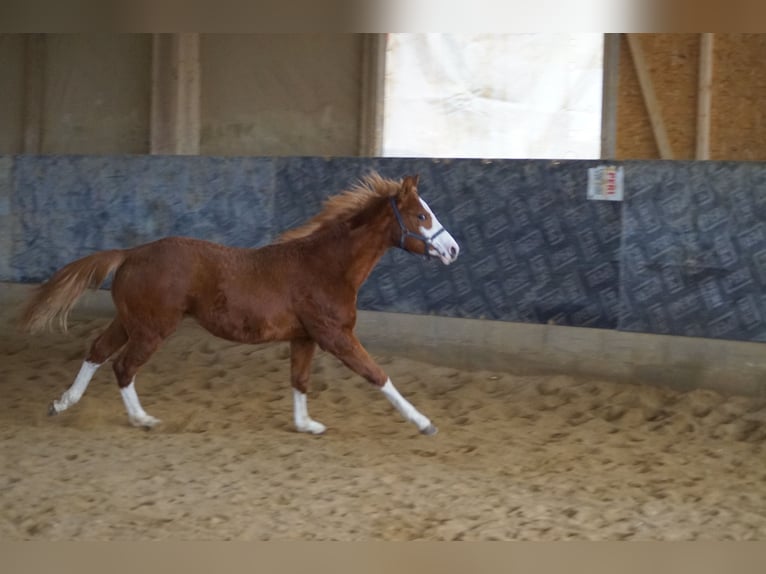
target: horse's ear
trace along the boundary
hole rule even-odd
[[[419,179],[419,175],[408,175],[403,178],[402,189],[402,193],[406,194],[413,190],[417,187]]]

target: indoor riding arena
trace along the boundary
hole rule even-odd
[[[738,65],[766,66],[764,34],[605,35],[603,159],[382,157],[372,135],[383,94],[375,91],[386,35],[0,35],[2,73],[15,78],[20,114],[0,117],[0,539],[37,541],[270,540],[334,541],[748,541],[766,539],[766,134],[743,128],[735,135],[748,143],[737,149],[731,142],[737,126],[752,126],[760,101],[725,114],[715,98],[733,97],[726,80],[763,82],[764,74],[733,80]],[[55,416],[48,409],[72,385],[93,339],[107,327],[116,310],[105,282],[103,289],[87,292],[70,314],[68,330],[30,334],[19,329],[17,319],[33,290],[70,261],[101,251],[142,245],[163,236],[189,236],[236,247],[261,247],[320,212],[325,198],[351,188],[372,170],[392,180],[418,173],[418,192],[461,248],[450,266],[394,248],[386,252],[358,293],[357,337],[407,400],[439,429],[435,435],[420,434],[380,392],[329,352],[317,350],[312,366],[307,402],[312,417],[328,427],[322,435],[295,431],[290,346],[286,341],[249,346],[215,337],[189,318],[137,373],[135,385],[142,407],[161,422],[150,429],[131,426],[110,364],[98,371],[78,404]],[[246,47],[254,53],[252,74],[232,77],[218,63],[244,68]],[[715,79],[703,94],[694,83],[712,57]],[[265,53],[293,66],[284,75],[262,71],[270,65]],[[290,82],[316,82],[313,92],[323,105],[307,101],[309,90],[289,90]],[[698,113],[697,98],[712,98],[707,114]],[[737,85],[741,93],[761,93],[765,86]],[[694,139],[705,125],[709,139]]]

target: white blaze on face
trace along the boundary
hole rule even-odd
[[[429,248],[429,253],[439,257],[444,264],[448,265],[456,260],[460,249],[457,243],[448,231],[444,230],[435,237],[432,241],[433,247]],[[419,230],[420,234],[426,237],[431,238],[443,228],[438,219],[428,205],[422,198],[418,198],[423,207],[431,217],[431,224],[430,229],[420,226]]]

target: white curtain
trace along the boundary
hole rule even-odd
[[[389,156],[440,157],[592,159],[600,156],[603,34],[388,34],[383,139],[383,154]]]

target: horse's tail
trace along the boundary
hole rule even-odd
[[[66,331],[68,315],[76,302],[87,288],[97,289],[109,275],[119,268],[127,256],[127,252],[123,250],[107,250],[90,255],[70,263],[59,270],[47,281],[34,290],[19,318],[19,326],[22,330],[33,333],[52,329],[56,318],[62,331]]]

